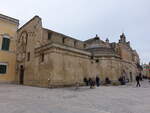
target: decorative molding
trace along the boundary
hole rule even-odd
[[[11,17],[1,14],[0,15],[0,19],[9,21],[15,24],[19,25],[19,20],[17,19],[15,19]]]
[[[91,53],[86,51],[74,48],[62,45],[55,43],[50,43],[48,44],[47,44],[41,47],[37,48],[35,48],[35,52],[37,53],[46,49],[52,48],[56,47],[54,48],[59,48],[64,50],[73,52],[86,55],[91,56]]]

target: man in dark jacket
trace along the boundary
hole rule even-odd
[[[92,81],[91,77],[90,77],[88,82],[90,86],[91,89],[92,87]]]
[[[136,87],[140,87],[141,86],[140,83],[140,76],[138,75],[136,76],[136,80],[137,84]]]
[[[97,75],[96,78],[96,84],[98,88],[100,85],[100,79]]]

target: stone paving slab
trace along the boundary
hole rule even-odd
[[[138,88],[135,87],[135,83],[129,85],[123,86],[112,86],[106,87],[108,86],[102,86],[95,89],[91,89],[88,87],[80,87],[77,91],[74,87],[70,88],[60,88],[54,89],[42,88],[18,85],[0,84],[0,113],[150,113],[150,85],[148,81],[144,81],[143,83],[142,81],[142,87]]]

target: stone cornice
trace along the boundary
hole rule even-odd
[[[48,44],[47,44],[41,47],[35,49],[35,53],[37,53],[44,50],[52,48],[59,48],[64,50],[73,52],[85,55],[91,56],[91,53],[86,51],[74,48],[63,45],[62,45],[55,43],[50,43]]]
[[[0,15],[0,19],[9,21],[15,24],[19,25],[19,20],[17,19],[15,19],[11,17],[1,14]]]
[[[56,43],[50,42],[52,43],[49,43],[43,46],[36,48],[35,49],[35,53],[42,52],[40,51],[46,50],[52,48],[58,48],[63,50],[68,51],[74,52],[79,54],[91,56],[93,54],[91,52],[79,49],[68,46],[62,45]],[[113,57],[121,59],[120,58],[118,55],[114,54],[94,54],[94,57]]]
[[[107,53],[109,54],[94,54],[94,57],[113,57],[121,59],[121,57],[115,54],[111,54]]]

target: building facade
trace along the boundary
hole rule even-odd
[[[149,64],[145,64],[141,65],[143,66],[143,75],[149,78],[150,78],[150,63]]]
[[[17,35],[17,31],[19,23],[19,20],[13,18],[0,14],[0,82],[15,82],[16,78],[15,80],[16,74],[16,45]]]
[[[17,37],[17,63],[16,70],[17,74],[16,77],[16,81],[21,84],[36,86],[44,87],[67,86],[73,85],[78,82],[82,84],[84,78],[94,77],[99,76],[102,81],[107,77],[113,81],[118,81],[118,78],[123,75],[127,79],[130,81],[133,81],[138,73],[138,66],[137,66],[140,62],[139,57],[136,51],[131,48],[130,43],[126,41],[126,38],[124,34],[121,34],[119,41],[117,42],[110,43],[108,39],[105,41],[101,40],[97,35],[95,37],[85,41],[81,41],[71,37],[65,35],[42,27],[42,21],[40,17],[36,16],[30,20],[17,31],[18,36]]]

